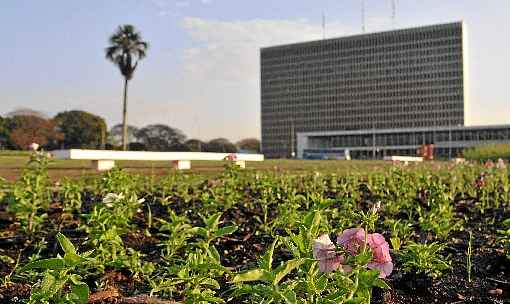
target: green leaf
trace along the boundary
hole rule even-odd
[[[401,239],[398,237],[394,237],[390,238],[390,241],[392,245],[393,250],[398,251],[400,250],[401,244]]]
[[[357,304],[364,303],[366,300],[363,298],[357,297],[353,299],[351,299],[346,301],[345,304]]]
[[[207,263],[203,263],[199,265],[200,269],[204,270],[208,270],[208,271],[212,270],[216,270],[224,272],[230,272],[230,270],[224,266],[223,266],[220,264]]]
[[[207,285],[212,287],[216,289],[219,289],[220,287],[219,283],[215,280],[212,278],[204,278],[198,283],[201,285]]]
[[[320,226],[321,218],[321,213],[320,211],[317,211],[313,212],[313,219],[310,226],[309,227],[309,233],[310,239],[315,239],[318,235],[319,230]]]
[[[207,248],[208,255],[216,261],[219,262],[220,260],[220,255],[215,246],[213,245],[211,245],[211,246]]]
[[[220,219],[222,215],[221,211],[212,215],[208,218],[204,220],[205,224],[207,228],[216,230],[216,229],[219,224]]]
[[[221,237],[225,235],[231,234],[237,230],[239,228],[236,226],[229,226],[221,228],[214,234],[215,238],[217,238]]]
[[[273,242],[262,257],[259,263],[261,268],[267,271],[271,271],[272,270],[273,256],[276,245],[278,241],[278,238],[275,238]]]
[[[505,226],[510,227],[510,218],[505,220],[504,219],[503,223]]]
[[[80,282],[80,284],[72,284],[71,287],[71,293],[75,295],[76,299],[75,300],[77,304],[87,304],[88,302],[88,297],[89,289],[86,283]]]
[[[378,280],[379,272],[378,270],[364,270],[359,273],[359,285],[368,288],[372,288],[375,284],[376,280]]]
[[[279,292],[279,294],[285,301],[285,303],[289,304],[293,304],[297,303],[296,295],[294,291],[290,290],[286,290],[285,292]]]
[[[16,261],[12,258],[8,256],[4,255],[0,255],[0,262],[2,262],[6,264],[14,264]]]
[[[309,229],[313,224],[315,216],[315,212],[313,211],[307,212],[303,219],[302,223]]]
[[[307,233],[302,233],[300,230],[300,234],[296,235],[297,234],[289,234],[295,245],[299,248],[300,254],[300,256],[304,254],[305,255],[309,254],[310,250],[307,247],[308,242],[305,240],[308,239]],[[301,229],[299,230],[304,229],[304,231],[307,231],[307,228],[299,228]]]
[[[321,274],[319,278],[316,281],[315,288],[316,286],[316,292],[320,293],[324,291],[325,291],[326,288],[328,283],[328,279],[326,275],[322,274]]]
[[[73,253],[66,253],[64,256],[64,261],[66,266],[73,267],[85,261],[86,259],[83,258],[77,254]]]
[[[370,251],[366,251],[368,252],[358,254],[358,255],[354,257],[354,260],[357,265],[363,266],[369,263],[372,259],[372,254]]]
[[[56,236],[57,239],[61,247],[65,253],[71,253],[76,254],[76,250],[74,245],[70,242],[70,240],[61,233],[59,232]]]
[[[36,268],[37,269],[56,270],[60,270],[64,268],[65,266],[64,260],[61,258],[49,258],[51,259],[46,259],[34,261],[29,263],[21,268],[20,271],[25,271],[27,270]]]
[[[236,275],[232,281],[232,283],[239,283],[243,282],[260,281],[271,282],[273,275],[269,272],[265,270],[261,269],[253,269],[240,274]]]
[[[390,289],[390,287],[385,281],[380,279],[376,279],[373,283],[373,286],[378,287],[382,289]]]
[[[208,231],[208,230],[203,227],[193,227],[190,231],[191,233],[200,235],[202,237],[207,237]]]
[[[56,288],[57,282],[56,278],[51,274],[48,272],[46,272],[42,281],[40,285],[34,291],[33,289],[30,299],[31,304],[32,303],[36,303],[40,301],[38,300],[49,299],[58,292],[59,288]]]
[[[300,259],[296,259],[290,260],[286,262],[275,270],[275,277],[273,281],[274,286],[278,285],[281,280],[288,274],[293,270],[298,267],[306,261],[308,259],[302,258],[298,258]]]

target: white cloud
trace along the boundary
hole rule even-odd
[[[323,38],[321,22],[313,23],[306,20],[267,20],[259,19],[244,21],[221,21],[190,17],[182,19],[182,27],[193,40],[193,47],[183,50],[180,70],[176,71],[178,76],[173,89],[175,99],[180,101],[180,111],[185,111],[178,117],[173,117],[177,126],[191,125],[190,118],[197,117],[200,125],[182,129],[191,136],[197,136],[208,138],[215,136],[222,136],[233,139],[260,135],[259,51],[261,47]],[[355,32],[353,28],[337,23],[330,23],[327,27],[328,36],[341,36]]]

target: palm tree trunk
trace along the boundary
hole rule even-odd
[[[128,79],[129,78],[125,77],[124,87],[123,104],[123,116],[122,125],[123,129],[122,136],[122,146],[124,151],[128,150],[127,149],[127,140],[128,142],[127,133],[127,101],[128,83]]]

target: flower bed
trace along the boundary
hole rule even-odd
[[[51,183],[45,170],[47,163],[43,155],[34,155],[22,178],[2,186],[11,190],[2,194],[0,209],[0,303],[310,303],[502,303],[510,299],[509,224],[510,190],[509,171],[505,168],[476,166],[465,164],[438,171],[398,167],[365,175],[345,175],[323,174],[292,175],[276,172],[242,172],[229,165],[222,174],[214,178],[173,174],[157,180],[150,176],[132,175],[117,169],[96,177],[60,181],[57,185]]]

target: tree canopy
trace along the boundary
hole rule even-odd
[[[202,141],[198,139],[190,139],[185,142],[185,145],[189,151],[194,152],[200,152],[204,151],[206,145],[207,144]]]
[[[137,31],[133,25],[127,24],[118,27],[118,29],[109,37],[109,46],[106,48],[105,53],[106,58],[111,61],[116,65],[117,65],[122,75],[128,80],[132,79],[134,73],[140,60],[146,57],[146,53],[149,47],[149,43],[143,40],[141,34]]]
[[[256,138],[245,138],[247,139],[243,139],[237,142],[237,147],[238,145],[239,149],[244,150],[251,152],[259,153],[260,151],[260,140]]]
[[[108,141],[111,145],[115,146],[119,146],[122,144],[123,126],[122,124],[116,124],[110,129],[109,134]],[[127,140],[128,144],[139,143],[138,134],[139,130],[140,129],[135,126],[129,125],[127,127]]]
[[[52,149],[58,146],[58,142],[63,139],[63,134],[59,132],[56,124],[53,119],[46,119],[35,116],[15,116],[9,119],[8,126],[10,130],[10,135],[9,137],[12,144],[19,149],[27,149],[31,143],[38,143],[39,145],[48,149]]]
[[[186,138],[184,134],[178,129],[162,124],[152,124],[140,129],[138,133],[137,133],[139,141],[145,146],[147,150],[154,151],[180,151],[185,150],[184,142]]]
[[[217,138],[209,141],[206,145],[206,147],[204,151],[211,152],[231,153],[235,153],[239,151],[238,150],[236,146],[226,138]]]
[[[64,138],[60,142],[60,146],[63,148],[77,148],[84,147],[93,148],[97,147],[106,140],[107,127],[103,118],[84,111],[72,110],[74,111],[67,111],[58,113],[55,117],[55,120],[59,129],[63,134]]]

